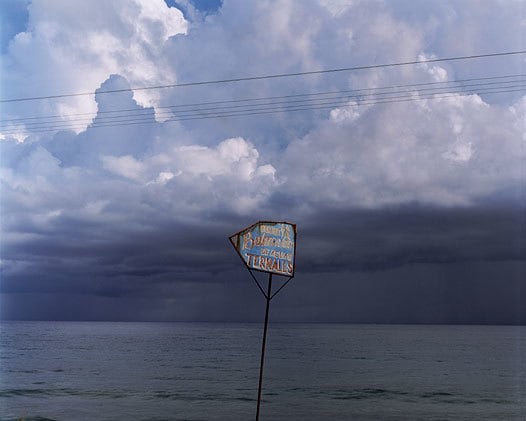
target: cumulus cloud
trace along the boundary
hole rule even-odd
[[[415,86],[407,88],[411,101],[377,103],[360,96],[320,109],[242,117],[167,121],[178,106],[206,102],[210,108],[223,100],[236,107],[249,98],[285,97],[322,92],[367,89],[515,73],[522,60],[517,57],[486,67],[479,62],[438,63],[311,76],[131,92],[130,87],[418,60],[503,49],[511,28],[521,26],[516,15],[495,3],[490,8],[499,28],[484,50],[451,48],[455,38],[475,47],[484,39],[488,12],[479,12],[479,21],[469,12],[480,8],[477,2],[435,2],[424,6],[406,2],[318,1],[259,2],[225,1],[218,14],[194,14],[192,22],[186,22],[181,12],[158,0],[111,3],[96,7],[86,2],[31,2],[27,30],[14,37],[2,59],[3,97],[14,97],[96,90],[96,95],[6,105],[5,116],[16,118],[56,115],[57,121],[77,121],[73,128],[41,133],[28,124],[15,133],[7,126],[0,145],[2,196],[2,291],[6,294],[80,294],[104,305],[106,298],[149,296],[151,306],[165,309],[164,298],[197,297],[200,283],[228,283],[237,261],[226,243],[227,236],[258,219],[284,219],[298,222],[305,244],[298,254],[304,273],[371,272],[411,265],[432,265],[487,261],[500,262],[524,260],[524,248],[517,239],[505,246],[524,208],[524,137],[525,99],[516,93],[497,96],[472,93],[429,98]]]
[[[26,31],[18,33],[10,42],[7,54],[3,55],[2,64],[3,83],[2,96],[6,98],[29,97],[94,91],[111,74],[118,74],[126,78],[132,86],[148,86],[176,82],[176,77],[164,52],[164,46],[171,36],[186,33],[187,25],[181,12],[175,8],[169,8],[162,0],[148,1],[135,0],[111,2],[94,6],[81,2],[59,1],[36,1],[29,5],[29,18]],[[59,114],[67,121],[72,119],[68,115],[95,111],[96,106],[92,96],[62,98],[58,100],[41,101],[37,104],[24,103],[23,108],[14,105],[4,111],[7,116],[22,112],[43,116]],[[158,99],[158,93],[151,91],[138,91],[134,93],[136,101],[144,105],[155,105]],[[88,124],[80,124],[79,130]]]
[[[306,196],[305,188],[313,193],[307,197],[319,203],[335,202],[352,206],[379,206],[412,202],[418,202],[446,206],[469,205],[498,191],[499,186],[519,186],[523,175],[521,168],[525,158],[520,131],[513,109],[489,105],[476,96],[456,96],[444,99],[374,107],[362,112],[332,110],[331,120],[324,121],[318,128],[295,140],[288,147],[284,163],[295,177],[290,177],[288,187],[299,195]]]

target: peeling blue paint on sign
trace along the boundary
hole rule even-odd
[[[267,272],[290,277],[294,277],[295,265],[296,225],[285,222],[277,222],[261,221],[229,237],[230,241],[248,268],[260,271]]]

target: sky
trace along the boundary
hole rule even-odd
[[[445,323],[526,324],[526,98],[523,87],[526,53],[444,61],[439,59],[525,51],[525,1],[291,0],[260,1],[120,0],[93,3],[79,0],[8,0],[1,3],[0,248],[0,319],[7,320],[238,321],[260,322],[264,316],[264,300],[227,238],[260,219],[297,223],[296,277],[271,301],[272,322]],[[303,74],[330,69],[349,69],[344,71]]]

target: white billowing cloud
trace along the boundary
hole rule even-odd
[[[521,164],[526,158],[518,116],[514,112],[519,105],[511,108],[487,105],[478,95],[457,96],[447,98],[368,108],[360,115],[351,108],[347,114],[338,109],[332,111],[330,118],[305,136],[296,140],[288,146],[283,165],[277,167],[280,175],[288,174],[286,188],[298,195],[308,197],[315,203],[332,203],[336,206],[370,207],[417,202],[442,206],[471,205],[482,197],[489,197],[505,186],[518,186],[522,181]]]
[[[13,198],[17,199],[17,204],[28,209],[34,208],[38,209],[40,205],[46,206],[46,194],[52,191],[56,188],[56,184],[61,182],[62,175],[59,160],[41,146],[38,146],[23,158],[16,168],[3,167],[0,172],[0,180],[7,186],[12,189]],[[2,196],[3,201],[10,197],[5,190]],[[66,172],[71,173],[71,168]]]
[[[322,112],[188,123],[151,125],[101,131],[89,130],[71,144],[82,143],[77,155],[97,157],[88,170],[100,178],[109,177],[108,183],[131,183],[129,188],[138,195],[155,190],[161,198],[177,193],[179,207],[192,203],[191,210],[216,206],[248,211],[278,192],[302,197],[303,203],[361,206],[376,206],[417,201],[441,205],[469,204],[479,196],[490,195],[501,186],[520,181],[519,160],[525,152],[518,139],[523,138],[524,102],[520,101],[510,108],[491,104],[476,95],[424,100],[415,91],[414,102],[363,106],[358,99]],[[474,7],[472,2],[455,15],[456,6],[439,4],[414,10],[414,14],[398,15],[391,4],[365,2],[313,1],[259,2],[225,1],[220,14],[192,23],[186,36],[187,25],[178,9],[166,7],[163,2],[112,2],[95,8],[85,3],[33,2],[27,32],[18,35],[11,44],[8,67],[27,77],[36,59],[48,71],[30,76],[31,83],[45,82],[50,90],[58,90],[56,74],[64,75],[62,82],[71,90],[94,90],[111,74],[117,74],[104,84],[104,89],[175,81],[182,73],[184,80],[212,80],[227,76],[266,74],[430,58],[451,55],[435,47],[443,44],[439,22],[455,37],[460,33],[477,39],[477,30],[457,29],[457,16]],[[336,74],[333,79],[316,76],[247,84],[207,87],[206,93],[224,100],[227,93],[234,97],[263,96],[336,89],[362,89],[417,82],[439,82],[456,77],[453,63],[423,63],[417,66]],[[120,98],[100,95],[99,112],[116,106],[133,109],[150,101],[137,92],[132,100],[127,94]],[[159,103],[192,102],[192,90],[158,90]],[[62,112],[72,112],[76,99],[58,102]],[[95,194],[91,201],[104,200]]]
[[[2,180],[7,187],[4,200],[28,213],[34,208],[51,220],[74,214],[97,220],[153,220],[160,215],[179,219],[216,211],[246,214],[268,206],[270,200],[293,198],[304,207],[373,207],[418,202],[442,206],[469,205],[506,187],[520,184],[524,158],[524,99],[500,106],[476,95],[424,100],[416,91],[413,102],[363,105],[358,98],[326,110],[230,119],[201,120],[173,123],[149,121],[147,125],[90,129],[77,135],[63,133],[32,149],[15,163],[4,164]],[[473,21],[468,12],[478,4],[435,2],[431,8],[411,4],[411,13],[397,11],[394,3],[355,1],[312,1],[254,2],[226,0],[220,13],[189,24],[188,28],[180,12],[162,1],[110,1],[93,8],[92,2],[32,2],[28,30],[14,38],[3,66],[11,97],[31,95],[45,87],[50,93],[93,91],[112,75],[103,89],[184,81],[215,80],[224,78],[376,64],[455,55],[442,48],[445,34],[453,39],[465,34],[464,42],[477,44],[485,28]],[[165,105],[253,97],[264,97],[442,81],[457,78],[459,68],[466,74],[486,75],[480,64],[426,63],[411,67],[384,68],[365,71],[207,86],[205,90],[180,89],[139,92],[117,96],[97,95],[99,117],[116,106],[142,112],[141,105]],[[41,104],[30,113],[57,111],[64,115],[96,106],[88,96]],[[471,22],[471,30],[460,29],[459,15]],[[497,20],[503,27],[511,13],[504,10]],[[497,37],[490,46],[502,46],[502,39]]]
[[[433,81],[438,82],[443,82],[448,80],[447,70],[435,63],[425,63],[425,61],[433,60],[439,58],[433,55],[427,56],[424,54],[420,54],[418,58],[419,61],[423,61],[424,63],[419,64],[418,67],[423,69],[431,76]]]
[[[177,175],[169,171],[162,171],[164,172],[160,172],[156,180],[152,182],[157,183],[164,184],[173,178],[173,177]],[[179,175],[180,175],[180,173],[176,174]]]
[[[161,154],[156,154],[144,157],[142,161],[130,155],[116,156],[105,155],[101,157],[103,168],[116,175],[132,180],[150,183],[156,183],[165,184],[176,177],[196,179],[205,178],[211,181],[215,179],[228,177],[241,182],[250,182],[260,177],[270,177],[272,185],[276,183],[274,167],[269,164],[259,165],[259,152],[252,144],[240,137],[223,140],[214,147],[196,145],[176,146]],[[149,179],[153,176],[153,180]]]
[[[526,148],[526,96],[523,96],[521,100],[514,105],[510,107],[510,111],[515,118],[515,122],[513,128],[520,133],[523,133],[521,137],[523,141],[522,148]]]
[[[330,112],[330,116],[331,120],[337,123],[346,123],[351,122],[359,118],[368,107],[364,106],[360,106],[356,101],[349,101],[347,105],[343,107],[334,108]]]
[[[340,15],[344,13],[354,5],[357,1],[349,0],[320,0],[320,4],[329,10],[332,15],[336,16]]]
[[[37,0],[30,4],[27,31],[17,34],[10,44],[8,52],[2,59],[2,71],[3,75],[2,96],[6,98],[28,97],[83,92],[93,92],[111,74],[118,74],[125,77],[132,86],[149,86],[176,82],[176,77],[171,68],[170,61],[164,53],[164,46],[171,36],[186,33],[187,25],[181,12],[175,8],[169,8],[163,0],[122,0],[92,3],[80,1]],[[96,106],[92,96],[79,96],[23,104],[23,112],[42,115],[61,115],[64,120],[73,120],[66,115],[82,112],[95,112]],[[153,91],[137,91],[134,95],[136,100],[143,105],[155,105],[161,93]],[[16,105],[4,111],[6,115],[15,115],[22,109]],[[78,125],[77,130],[86,127],[86,123]]]
[[[273,166],[261,161],[257,149],[249,142],[241,138],[221,140],[215,147],[193,145],[175,147],[163,154],[145,155],[139,158],[128,155],[117,156],[101,155],[99,168],[91,166],[71,167],[63,166],[60,161],[42,146],[19,144],[18,148],[25,147],[30,151],[10,167],[3,167],[0,173],[3,207],[16,210],[2,220],[5,232],[29,231],[46,229],[46,234],[61,230],[62,220],[77,220],[111,230],[117,229],[123,221],[128,221],[130,231],[144,224],[150,225],[164,218],[175,219],[198,218],[202,215],[219,209],[242,214],[253,212],[266,201],[278,182]]]
[[[175,149],[175,160],[177,167],[181,172],[196,175],[205,175],[208,177],[230,174],[234,174],[241,179],[248,181],[252,178],[258,168],[257,163],[259,156],[258,151],[250,144],[241,138],[233,138],[222,141],[216,148],[211,148],[200,146],[183,146]]]
[[[195,211],[212,211],[216,206],[242,213],[253,211],[259,206],[263,205],[279,183],[275,169],[272,165],[261,163],[258,150],[249,142],[239,137],[223,140],[214,147],[198,145],[180,146],[172,148],[168,154],[151,156],[143,162],[153,180],[145,181],[146,185],[154,188],[156,193],[166,200],[165,206],[174,207],[172,193],[178,195],[177,208]],[[164,186],[164,192],[159,191],[160,186]]]
[[[450,149],[443,153],[443,157],[450,160],[460,162],[465,162],[469,161],[473,154],[472,142],[463,142],[459,141],[452,145]]]
[[[144,171],[144,167],[143,163],[137,160],[133,156],[127,155],[119,157],[109,156],[102,156],[101,159],[102,159],[104,168],[116,174],[133,180],[137,180],[142,178],[142,174]]]

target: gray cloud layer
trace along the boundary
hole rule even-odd
[[[2,58],[2,89],[7,98],[46,93],[98,90],[96,95],[5,106],[5,118],[58,115],[67,123],[78,113],[96,112],[94,119],[69,131],[38,133],[27,127],[3,126],[0,144],[2,215],[0,305],[1,318],[128,320],[259,320],[261,298],[227,241],[229,235],[259,219],[291,220],[299,225],[297,278],[276,300],[277,320],[308,321],[517,323],[525,321],[525,165],[525,99],[516,93],[496,95],[453,95],[447,98],[363,106],[357,98],[331,109],[238,118],[164,122],[162,107],[176,104],[374,87],[519,73],[524,63],[521,57],[480,62],[422,64],[414,67],[201,87],[103,94],[103,90],[249,75],[279,73],[523,48],[516,34],[520,27],[519,3],[495,3],[482,12],[476,2],[439,2],[409,7],[407,2],[225,2],[217,14],[202,15],[194,9],[188,23],[177,9],[138,0],[134,2],[113,2],[111,10],[95,9],[70,2],[33,2],[29,8],[28,30],[15,36]],[[141,113],[149,124],[95,128],[115,108]],[[490,18],[496,35],[486,38]]]

